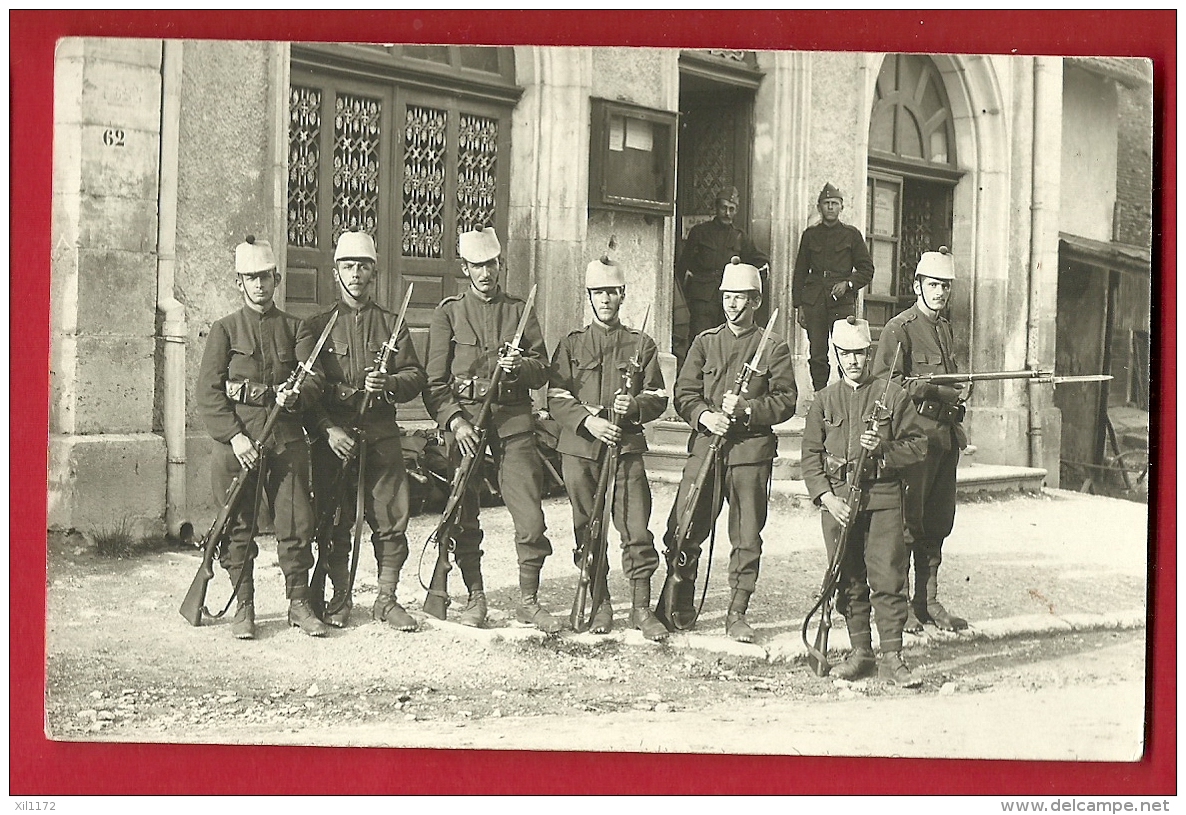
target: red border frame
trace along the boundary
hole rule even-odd
[[[686,794],[803,794],[904,793],[1048,795],[1176,794],[1176,424],[1176,11],[778,12],[670,11],[549,12],[452,10],[340,12],[10,11],[11,167],[11,403],[10,794],[579,794],[583,793]],[[1160,221],[1155,229],[1156,315],[1163,333],[1156,358],[1161,385],[1157,408],[1156,565],[1151,584],[1151,704],[1146,757],[1135,764],[941,760],[553,753],[542,762],[531,753],[325,748],[144,745],[47,742],[43,731],[45,470],[47,413],[53,56],[56,37],[111,36],[310,40],[365,40],[379,33],[390,41],[499,44],[610,45],[1139,56],[1155,60],[1155,200]]]

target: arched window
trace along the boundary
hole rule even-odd
[[[940,75],[929,58],[915,55],[887,55],[877,80],[869,134],[869,150],[871,158],[927,164],[955,171],[956,167],[954,130],[950,109]]]
[[[866,236],[877,271],[865,297],[866,316],[875,328],[913,302],[912,273],[922,252],[951,244],[953,188],[961,176],[957,163],[954,123],[942,77],[929,56],[892,54],[885,57],[877,79],[869,129]]]

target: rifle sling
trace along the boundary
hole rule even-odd
[[[258,520],[264,485],[264,469],[267,463],[261,448],[261,455],[257,466],[256,481],[252,518],[250,529],[248,552],[252,551],[258,527]],[[212,614],[207,610],[203,609],[204,613],[214,619],[223,618],[235,600],[239,589],[245,580],[248,573],[246,562],[241,570],[226,604],[222,610],[216,614]],[[226,541],[226,531],[222,539]],[[247,560],[254,560],[252,556]]]

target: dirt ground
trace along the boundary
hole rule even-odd
[[[47,731],[53,739],[158,742],[277,743],[498,748],[943,755],[996,755],[983,725],[971,742],[958,724],[968,711],[1032,710],[1033,729],[1048,734],[1052,758],[1095,757],[1104,741],[1111,757],[1139,755],[1144,697],[1144,630],[1093,630],[986,641],[975,636],[924,637],[907,652],[925,682],[919,691],[896,690],[874,681],[850,685],[814,677],[802,662],[702,647],[677,639],[658,645],[621,630],[628,604],[616,556],[611,581],[619,628],[607,637],[568,634],[545,638],[508,622],[517,601],[513,547],[505,508],[484,508],[484,567],[491,604],[491,631],[481,635],[454,625],[401,634],[368,619],[375,590],[374,558],[364,545],[351,625],[323,639],[308,638],[286,625],[283,583],[273,548],[266,541],[256,569],[258,640],[236,641],[222,620],[193,629],[176,610],[199,562],[195,551],[167,551],[121,560],[100,559],[82,536],[50,536],[47,635]],[[963,504],[945,553],[943,589],[948,606],[976,622],[1023,615],[1090,615],[1143,607],[1145,599],[1144,505],[1057,492]],[[762,573],[749,615],[761,646],[796,638],[825,567],[817,511],[776,495],[765,537]],[[820,723],[816,737],[796,741],[773,724],[824,705],[860,718],[863,706],[954,721],[947,742],[868,743],[830,739],[836,728]],[[545,567],[540,601],[557,614],[568,614],[574,586],[570,507],[562,496],[545,504],[555,553]],[[723,633],[728,546],[719,538],[699,632],[717,637]],[[412,552],[400,582],[400,598],[422,620],[416,562],[435,516],[419,516],[408,530]],[[222,607],[230,588],[220,569],[208,592],[208,608]],[[674,488],[656,484],[655,519],[666,518]],[[1074,710],[1098,708],[1101,693],[1111,715],[1075,724]],[[999,754],[1017,756],[1018,744],[1009,739]],[[456,602],[462,591],[456,570],[451,585]],[[433,564],[431,551],[423,564],[425,581]]]

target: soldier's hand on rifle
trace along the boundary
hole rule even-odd
[[[508,374],[514,374],[522,364],[522,353],[519,348],[507,345],[499,356],[498,365]]]
[[[584,425],[595,438],[607,444],[614,445],[618,444],[621,440],[623,434],[621,428],[609,421],[596,416],[591,415],[584,420]]]
[[[389,375],[378,370],[367,368],[364,388],[369,393],[380,393],[386,390],[389,379]]]
[[[259,460],[259,452],[255,444],[249,437],[242,433],[240,433],[231,438],[231,444],[233,452],[243,469],[248,470],[254,468]]]
[[[722,413],[730,417],[737,417],[743,415],[749,402],[742,396],[731,392],[727,392],[722,399]]]
[[[621,416],[626,416],[633,408],[635,404],[635,399],[627,394],[619,393],[615,395],[612,407],[613,412]]]
[[[340,427],[332,426],[327,429],[327,441],[332,451],[343,461],[349,460],[355,454],[356,448],[356,441],[350,434]]]
[[[458,445],[464,457],[477,454],[480,435],[470,422],[463,417],[459,416],[450,423]]]
[[[802,329],[807,330],[807,318],[805,308],[799,307],[796,312],[797,323]]]
[[[837,300],[846,294],[849,289],[847,281],[834,284],[831,291],[832,298]]]
[[[731,423],[728,416],[722,413],[706,411],[699,416],[699,423],[713,435],[722,436],[728,432]]]
[[[282,408],[286,410],[290,410],[294,409],[299,398],[299,391],[295,390],[289,389],[286,383],[278,388],[276,392],[276,403]]]
[[[875,455],[880,451],[883,441],[879,434],[874,430],[866,429],[860,437],[860,446]]]
[[[832,515],[835,520],[843,526],[847,526],[849,520],[849,508],[846,502],[834,494],[830,493],[826,493],[821,498],[821,505]]]
[[[935,398],[947,404],[954,404],[962,397],[963,383],[956,383],[948,385],[938,385],[932,386],[935,390]]]

